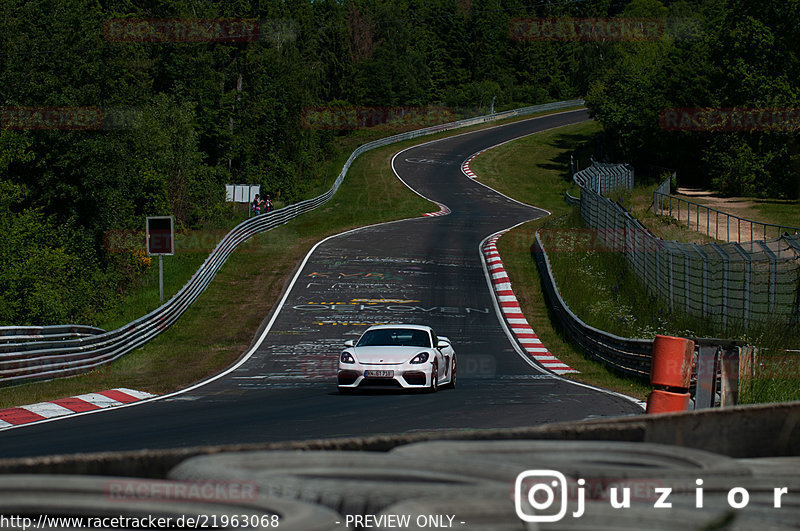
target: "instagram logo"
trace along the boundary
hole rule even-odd
[[[568,495],[567,480],[563,474],[557,471],[549,470],[527,470],[518,475],[515,482],[514,493],[515,508],[519,518],[526,522],[558,522],[566,515]],[[557,498],[559,499],[556,513],[552,510]]]

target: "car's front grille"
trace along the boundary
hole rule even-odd
[[[402,385],[393,378],[364,378],[359,386],[380,387],[402,387]]]
[[[351,371],[340,371],[338,374],[338,385],[351,385],[355,382],[358,377],[358,373]]]
[[[425,385],[426,381],[426,377],[425,373],[418,371],[410,371],[403,373],[403,377],[406,382],[410,385]]]

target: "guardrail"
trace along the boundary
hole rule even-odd
[[[117,359],[143,345],[171,326],[202,293],[237,246],[256,234],[269,230],[316,208],[330,200],[337,191],[355,158],[367,151],[394,143],[440,132],[513,117],[584,105],[583,100],[571,100],[534,106],[472,118],[399,134],[359,146],[349,157],[331,188],[325,194],[244,221],[233,229],[223,238],[188,282],[167,302],[152,312],[115,330],[86,337],[73,338],[60,341],[36,341],[0,346],[0,386],[38,379],[51,379],[86,372]]]
[[[0,327],[0,344],[22,343],[44,339],[53,340],[60,340],[72,338],[85,337],[101,334],[107,331],[93,326],[67,324],[67,325],[35,326],[6,326]]]
[[[634,377],[649,381],[652,356],[653,340],[625,338],[602,331],[583,322],[569,307],[559,293],[552,271],[548,257],[537,231],[531,253],[538,267],[547,299],[551,310],[559,323],[572,341],[580,346],[584,352],[594,359],[603,363],[617,371]]]
[[[571,206],[579,206],[580,204],[580,197],[575,197],[570,194],[569,191],[565,191],[565,201]]]
[[[800,235],[800,228],[790,226],[766,223],[751,220],[727,213],[711,207],[656,190],[653,195],[654,207],[654,213],[661,215],[667,215],[687,224],[688,228],[707,235],[715,239],[738,243],[778,238],[788,233],[795,236]]]

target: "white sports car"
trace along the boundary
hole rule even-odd
[[[441,386],[456,387],[456,355],[447,337],[438,337],[430,327],[421,325],[377,325],[367,329],[357,342],[350,340],[345,343],[346,349],[339,355],[338,386],[340,393],[347,393],[359,388],[375,387],[413,389],[426,389],[433,393]]]

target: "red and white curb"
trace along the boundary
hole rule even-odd
[[[432,217],[450,215],[451,211],[446,205],[436,202],[435,203],[439,206],[440,210],[437,212],[423,213],[424,216]]]
[[[476,179],[477,175],[473,172],[470,166],[471,162],[478,156],[489,150],[498,146],[491,146],[475,153],[470,156],[462,163],[461,169],[463,173],[472,179]]]
[[[512,290],[510,280],[505,270],[496,245],[497,239],[509,230],[505,229],[491,236],[484,244],[482,251],[501,310],[508,325],[520,344],[531,357],[543,367],[559,375],[579,372],[562,362],[551,353],[547,349],[539,339],[526,319]]]
[[[103,391],[29,405],[4,409],[0,409],[0,429],[11,427],[52,418],[101,409],[114,407],[150,398],[156,396],[149,393],[123,388],[118,388],[110,390]]]

